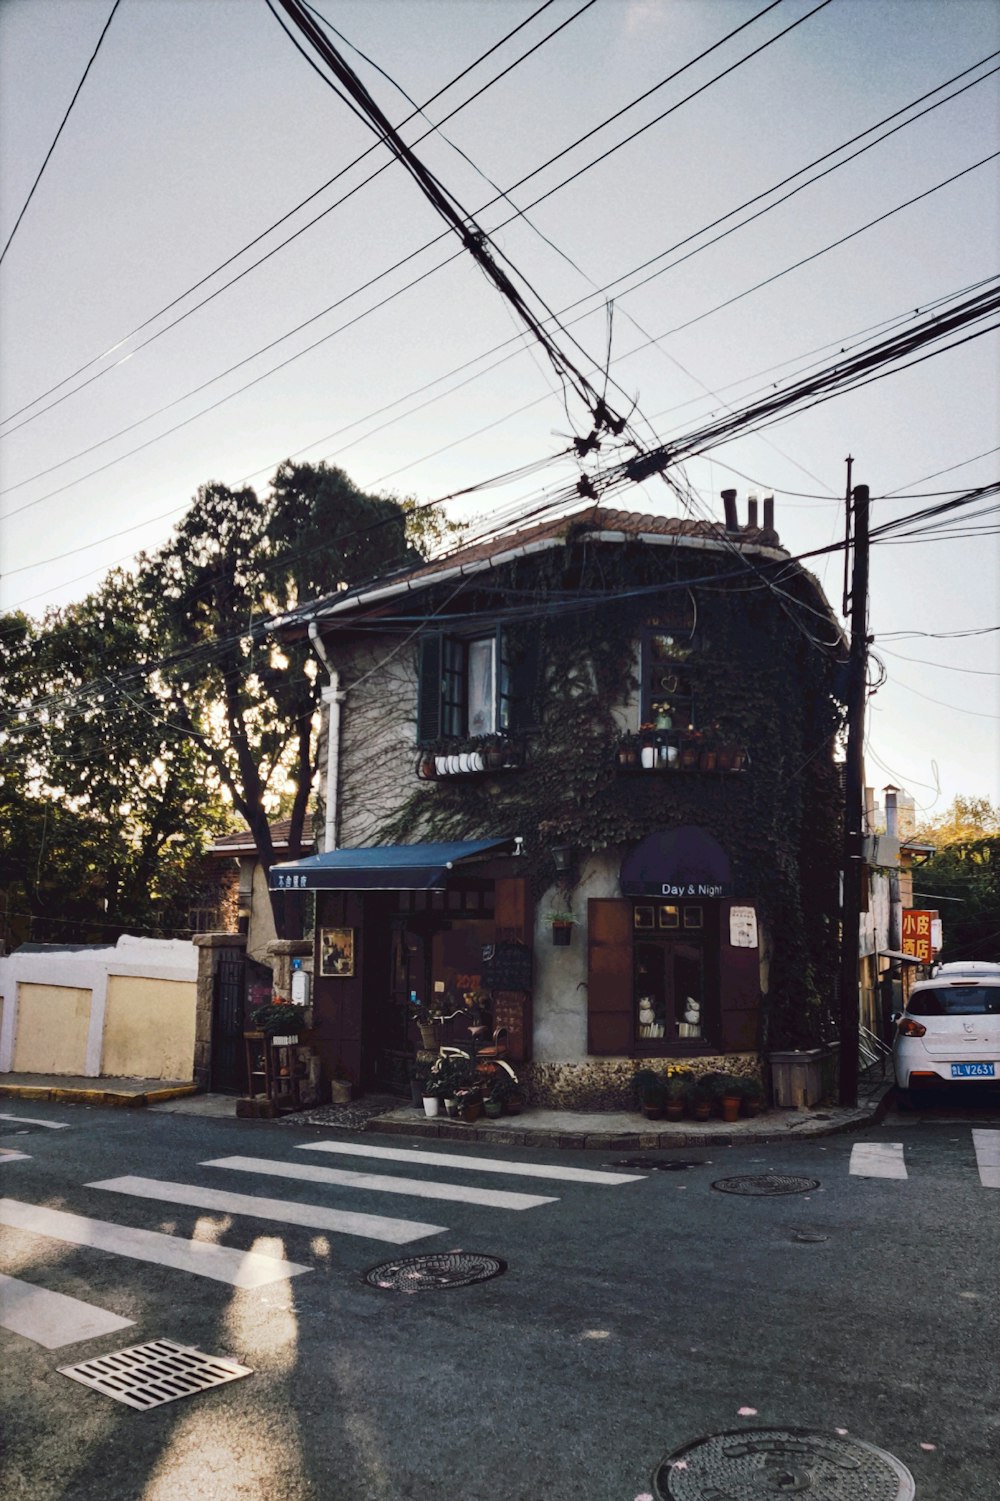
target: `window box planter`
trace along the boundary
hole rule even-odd
[[[522,747],[506,740],[496,740],[471,743],[457,740],[453,744],[439,745],[420,752],[416,764],[416,775],[421,780],[439,780],[451,777],[477,775],[522,766],[524,757]]]

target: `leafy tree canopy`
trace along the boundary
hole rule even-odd
[[[117,927],[183,926],[196,861],[208,837],[236,812],[252,832],[264,867],[274,860],[268,816],[291,817],[290,854],[296,857],[316,770],[318,712],[324,677],[307,641],[279,644],[264,628],[264,621],[306,602],[415,563],[455,528],[410,502],[363,493],[338,467],[287,462],[279,466],[267,494],[212,482],[201,487],[170,540],[152,554],[140,555],[135,574],[114,573],[88,598],[35,624],[22,615],[0,622],[0,668],[7,704],[24,706],[0,720],[0,747],[7,770],[0,785],[0,813],[6,814],[6,832],[0,836],[0,887],[31,924],[30,936],[59,937],[57,921],[89,922],[97,939]],[[275,905],[279,932],[290,930],[280,903]]]
[[[922,825],[917,837],[935,845],[935,855],[924,865],[913,870],[914,904],[932,909],[937,906],[943,922],[944,945],[939,958],[943,961],[962,959],[1000,960],[1000,809],[985,798],[958,796],[943,815]]]

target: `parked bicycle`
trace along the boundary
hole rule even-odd
[[[437,1058],[430,1070],[432,1076],[451,1076],[466,1079],[469,1085],[479,1088],[484,1099],[501,1099],[510,1107],[511,1096],[524,1103],[526,1091],[507,1055],[508,1029],[502,1026],[493,1030],[487,1042],[482,1039],[488,1032],[488,1024],[482,1019],[485,1014],[478,1008],[462,1008],[437,1018],[443,1022],[462,1017],[468,1021],[471,1040],[468,1049],[447,1043],[440,1045]]]

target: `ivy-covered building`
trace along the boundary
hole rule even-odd
[[[271,870],[272,887],[315,891],[314,1026],[324,1070],[345,1069],[361,1087],[401,1085],[414,1043],[411,996],[437,1011],[455,1011],[469,993],[486,989],[538,1103],[589,1108],[624,1104],[638,1061],[672,1059],[750,1073],[765,1048],[812,1044],[827,1036],[836,980],[841,793],[834,756],[843,715],[835,693],[843,634],[816,580],[781,548],[766,501],[763,526],[737,524],[734,492],[726,492],[726,524],[685,521],[599,508],[463,547],[450,556],[305,605],[278,625],[281,632],[308,633],[332,682],[326,697],[324,806],[316,820],[318,857]]]

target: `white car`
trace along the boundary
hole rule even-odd
[[[944,965],[933,978],[914,984],[903,1012],[898,1015],[892,1049],[899,1104],[905,1107],[916,1092],[924,1089],[959,1088],[977,1083],[1000,1083],[1000,965]]]

